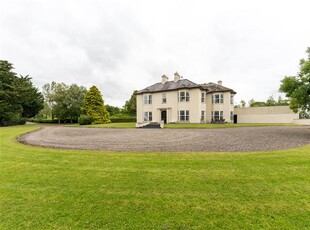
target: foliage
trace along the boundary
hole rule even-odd
[[[136,116],[136,96],[137,90],[135,90],[132,94],[130,99],[129,100],[125,102],[125,104],[124,108],[125,112],[131,115]]]
[[[118,107],[117,106],[105,105],[106,109],[108,112],[110,116],[117,115],[115,114],[119,114],[121,113],[121,109]]]
[[[110,119],[112,123],[117,123],[136,122],[136,117],[111,117]]]
[[[41,93],[34,87],[30,77],[28,75],[24,77],[25,76],[20,75],[19,78],[16,73],[13,72],[13,65],[7,61],[3,60],[0,60],[0,125],[8,125],[21,124],[25,122],[23,118],[27,118],[35,116],[43,107],[43,97]]]
[[[0,128],[0,182],[1,186],[0,207],[0,229],[229,229],[309,229],[310,180],[309,175],[310,146],[290,150],[243,153],[145,153],[131,153],[96,151],[72,151],[28,146],[20,144],[15,141],[16,136],[37,129],[37,126],[19,126],[11,128]]]
[[[78,121],[79,124],[82,125],[88,125],[92,124],[92,118],[87,115],[82,114],[79,118]]]
[[[52,118],[56,117],[59,121],[69,119],[73,122],[73,120],[77,120],[81,113],[81,105],[82,107],[84,97],[86,93],[86,88],[82,86],[78,86],[77,84],[66,85],[65,83],[59,83],[53,82],[50,84],[45,84],[43,87],[43,92],[45,99],[46,104],[45,111],[42,111],[42,114],[47,114],[51,111]]]
[[[289,101],[286,99],[282,99],[282,98],[280,95],[277,101],[275,100],[273,96],[271,96],[265,101],[267,102],[257,101],[253,100],[255,99],[251,99],[249,102],[249,106],[252,107],[257,107],[274,106],[285,106],[289,105]]]
[[[81,109],[83,114],[87,115],[88,116],[92,119],[92,124],[98,124],[110,122],[109,114],[106,109],[104,105],[104,101],[102,98],[101,92],[99,90],[96,86],[92,86],[87,92],[84,99],[82,108]]]
[[[301,109],[305,113],[309,112],[310,110],[310,47],[308,47],[306,52],[308,55],[307,59],[301,59],[299,65],[299,71],[296,76],[286,76],[282,79],[279,91],[285,93],[288,98],[290,98],[290,107],[294,112],[298,112],[298,109]]]

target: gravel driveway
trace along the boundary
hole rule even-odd
[[[129,129],[95,128],[62,127],[44,127],[37,131],[23,135],[19,139],[20,142],[32,145],[69,149],[80,149],[103,150],[129,152],[149,152],[153,151],[158,152],[179,152],[214,151],[218,152],[227,151],[235,152],[239,151],[243,152],[256,151],[275,150],[293,148],[305,145],[310,143],[310,127],[305,126],[277,127],[251,127],[237,128],[215,129]]]

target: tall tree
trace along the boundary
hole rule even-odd
[[[29,76],[23,77],[22,75],[18,76],[13,70],[13,65],[5,60],[0,60],[0,125],[9,125],[16,124],[20,123],[21,118],[24,117],[26,118],[35,116],[43,106],[43,98],[41,93],[33,85]]]
[[[87,92],[84,99],[83,105],[81,109],[83,114],[85,114],[91,118],[92,120],[92,124],[98,124],[110,122],[109,114],[106,109],[104,105],[104,100],[102,99],[102,95],[98,88],[96,86],[92,86]]]
[[[125,107],[124,105],[125,112],[131,115],[135,116],[136,114],[136,96],[137,90],[135,90],[132,94],[129,100],[125,102]]]
[[[285,76],[281,83],[279,91],[285,93],[286,97],[290,98],[290,108],[295,112],[297,112],[300,107],[302,111],[306,113],[310,111],[310,47],[308,47],[306,51],[308,55],[307,59],[301,59],[299,65],[299,71],[296,76]]]

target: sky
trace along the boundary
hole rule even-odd
[[[184,78],[200,84],[221,80],[223,85],[236,91],[235,103],[245,100],[265,101],[270,96],[277,98],[281,79],[288,75],[297,75],[299,64],[299,60],[306,57],[305,51],[310,45],[310,33],[309,18],[310,0],[250,0],[216,0],[153,0],[9,0],[0,0],[1,9],[0,16],[0,60],[7,60],[14,65],[16,73],[32,77],[34,85],[40,89],[44,84],[53,82],[82,85],[88,88],[95,85],[100,89],[106,104],[122,107],[135,89],[139,90],[161,81],[161,75],[166,74],[171,81],[176,70]]]

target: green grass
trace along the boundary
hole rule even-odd
[[[34,130],[38,126],[21,126],[17,127],[0,128],[0,229],[310,229],[310,146],[285,151],[246,153],[118,153],[98,151],[72,151],[26,146],[14,141],[17,135]]]

